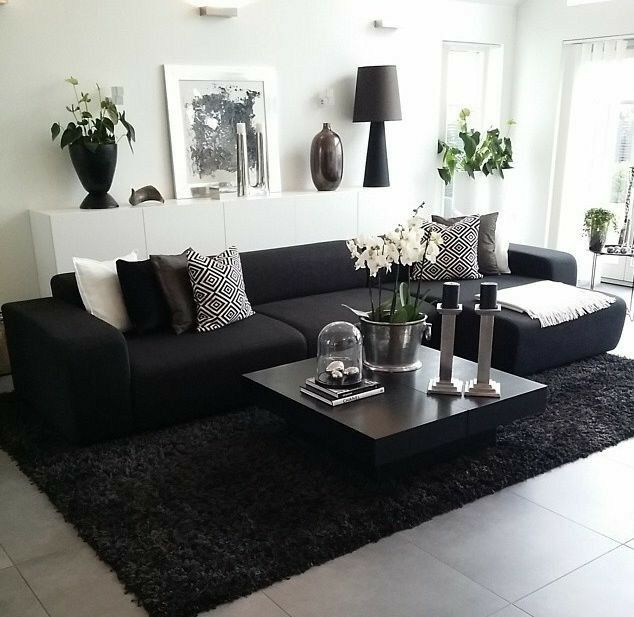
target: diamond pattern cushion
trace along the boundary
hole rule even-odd
[[[187,250],[188,270],[192,285],[197,312],[197,332],[209,332],[254,315],[254,312],[246,295],[239,253],[235,247],[231,247],[217,256],[207,257],[202,255],[191,249]]]
[[[425,261],[414,264],[412,271],[412,277],[416,280],[439,280],[478,279],[483,277],[479,272],[478,255],[478,244],[480,219],[476,216],[468,217],[453,225],[447,226],[437,223],[426,223],[424,229],[427,233],[432,231],[441,233],[443,241],[435,263]]]

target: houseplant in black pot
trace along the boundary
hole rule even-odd
[[[586,211],[583,224],[584,231],[589,237],[589,250],[595,253],[601,253],[605,245],[608,231],[610,226],[616,231],[617,230],[615,214],[609,210],[602,208],[593,208]]]
[[[75,78],[71,77],[65,81],[73,87],[76,100],[65,108],[73,115],[74,120],[68,123],[63,132],[60,123],[54,123],[50,129],[53,141],[61,134],[61,149],[68,147],[72,163],[84,188],[88,193],[80,207],[84,209],[101,209],[118,207],[117,202],[108,194],[116,169],[118,141],[126,136],[131,150],[135,135],[135,130],[125,117],[125,112],[121,113],[113,101],[107,97],[102,97],[101,88],[97,84],[97,110],[90,106],[93,100],[90,94],[79,91],[77,87],[79,83]],[[121,134],[117,137],[119,126]]]

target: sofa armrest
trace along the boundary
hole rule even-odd
[[[52,298],[41,299],[7,304],[2,307],[17,399],[56,429],[67,439],[76,443],[87,443],[112,437],[129,431],[132,425],[130,395],[130,367],[126,341],[120,331],[82,309]]]
[[[509,268],[513,274],[555,281],[573,285],[577,284],[577,264],[575,258],[567,253],[550,249],[516,244],[511,244],[509,248]]]

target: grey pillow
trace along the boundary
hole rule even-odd
[[[501,275],[496,258],[496,228],[499,213],[495,212],[490,214],[479,215],[480,221],[478,240],[478,263],[480,273],[484,275]],[[432,215],[432,221],[443,225],[450,226],[461,221],[467,217],[460,217],[446,218],[436,215]]]

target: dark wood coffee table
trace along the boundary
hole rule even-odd
[[[300,393],[299,388],[314,372],[316,359],[309,359],[244,375],[259,404],[281,416],[292,425],[370,471],[374,472],[429,458],[436,460],[439,454],[453,454],[475,445],[495,442],[496,428],[521,418],[542,413],[546,406],[547,390],[545,385],[496,370],[492,370],[492,379],[501,383],[501,399],[470,398],[427,394],[428,381],[438,373],[439,352],[422,346],[420,352],[423,367],[416,372],[395,374],[368,372],[367,377],[382,382],[386,393],[334,408]],[[453,376],[466,381],[476,375],[476,363],[455,357]]]

